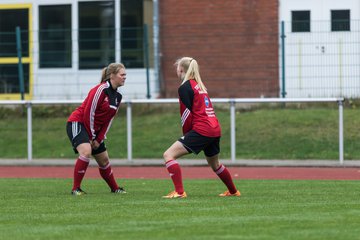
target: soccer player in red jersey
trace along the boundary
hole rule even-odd
[[[113,119],[119,108],[122,96],[118,91],[119,87],[124,85],[126,78],[126,73],[124,65],[120,63],[111,63],[102,70],[102,75],[100,83],[91,89],[83,102],[69,117],[67,123],[67,133],[75,152],[79,154],[75,164],[74,171],[73,187],[71,193],[76,196],[86,194],[81,188],[81,183],[89,164],[91,155],[94,157],[99,167],[99,171],[101,176],[106,182],[110,188],[112,193],[126,193],[126,191],[116,183],[111,167],[107,150],[104,141]]]
[[[199,68],[197,61],[190,57],[183,57],[175,62],[177,75],[182,82],[178,90],[183,136],[174,143],[165,151],[163,155],[166,167],[174,184],[175,190],[162,198],[183,198],[188,196],[184,190],[180,166],[176,159],[187,154],[192,153],[198,154],[200,151],[204,151],[208,164],[223,182],[226,186],[228,190],[218,196],[224,197],[229,196],[240,196],[240,191],[238,191],[233,182],[231,175],[225,166],[220,164],[219,160],[221,129],[220,125],[216,116],[209,96],[207,90],[200,77]]]

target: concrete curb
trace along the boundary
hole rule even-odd
[[[255,167],[253,166],[264,167],[360,167],[360,160],[347,160],[342,164],[337,160],[263,160],[241,159],[234,162],[230,160],[226,159],[220,162],[227,166],[240,166],[244,167],[248,166]],[[26,159],[0,159],[0,166],[73,166],[75,162],[75,159],[34,159],[30,161]],[[114,166],[164,166],[163,159],[136,159],[129,161],[126,159],[111,159],[111,165]],[[206,160],[196,159],[198,160],[190,159],[179,159],[178,162],[183,166],[207,166]],[[97,165],[95,160],[91,159],[90,165],[95,166]]]

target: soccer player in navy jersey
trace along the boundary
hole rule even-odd
[[[227,187],[227,191],[218,195],[222,197],[233,196],[241,196],[240,192],[234,185],[231,175],[225,166],[220,164],[219,160],[221,129],[220,125],[216,116],[209,96],[207,90],[200,77],[199,68],[197,61],[190,57],[183,57],[175,62],[177,75],[182,82],[178,90],[183,136],[174,143],[165,151],[163,155],[166,167],[173,182],[175,190],[162,198],[184,198],[188,196],[184,190],[180,166],[176,159],[187,154],[192,153],[198,154],[200,151],[204,151],[206,159],[209,165]]]
[[[124,189],[117,184],[112,171],[107,150],[104,141],[113,119],[119,108],[122,97],[118,90],[119,87],[124,85],[126,78],[126,73],[124,65],[120,63],[111,63],[102,70],[102,75],[100,83],[91,89],[83,102],[69,117],[67,123],[67,133],[75,152],[79,154],[74,167],[73,185],[71,194],[76,196],[86,194],[81,188],[81,183],[89,164],[91,156],[94,157],[99,167],[99,171],[101,176],[106,182],[110,188],[112,193],[127,193]]]

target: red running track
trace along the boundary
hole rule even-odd
[[[360,168],[331,168],[299,167],[228,167],[234,179],[278,179],[329,180],[360,180]],[[72,178],[73,172],[73,166],[26,166],[22,167],[18,166],[0,166],[0,178]],[[147,167],[130,167],[114,166],[113,171],[116,178],[131,179],[168,179],[169,177],[165,167]],[[208,167],[201,166],[193,167],[184,166],[182,169],[183,178],[188,179],[208,179],[217,178],[216,174]],[[96,167],[90,166],[86,173],[86,178],[100,178],[98,170]]]

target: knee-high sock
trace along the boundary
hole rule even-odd
[[[79,157],[76,161],[74,169],[73,186],[72,190],[74,190],[81,187],[81,183],[88,167],[90,160],[89,158],[83,156],[79,156]]]
[[[166,162],[166,167],[173,182],[175,189],[176,192],[180,194],[182,194],[184,191],[182,179],[181,169],[179,163],[175,160],[171,160]]]
[[[110,163],[109,163],[104,167],[99,167],[99,170],[100,174],[102,177],[106,182],[112,191],[113,191],[119,188],[118,184],[116,183]]]
[[[220,166],[215,172],[218,176],[223,182],[227,187],[230,193],[232,194],[236,192],[237,190],[234,184],[230,173],[224,165],[220,165]]]

